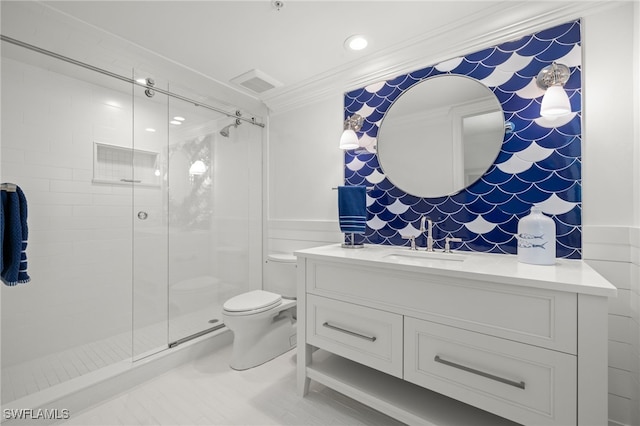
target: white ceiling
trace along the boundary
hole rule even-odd
[[[501,2],[491,1],[442,2],[424,1],[318,1],[282,0],[285,6],[278,10],[270,0],[250,1],[55,1],[43,2],[50,6],[220,81],[229,82],[233,77],[256,68],[287,86],[313,79],[315,75],[347,65],[354,60],[390,49],[435,28],[443,27],[460,19],[461,14],[470,15]],[[365,34],[370,40],[369,48],[360,52],[350,52],[343,48],[343,41],[352,34]]]
[[[32,10],[40,19],[23,18],[24,22],[16,22],[4,12],[19,14],[27,1],[11,7],[9,1],[2,0],[2,22],[12,36],[36,40],[33,44],[50,43],[53,51],[78,50],[86,42],[75,35],[60,36],[57,45],[43,28],[29,28],[29,25],[54,26],[61,12],[78,27],[89,25],[99,32],[105,31],[118,37],[123,45],[129,45],[183,66],[202,76],[238,89],[270,107],[285,106],[284,97],[323,95],[331,86],[348,90],[395,75],[493,45],[500,39],[516,38],[536,30],[580,16],[581,11],[605,3],[600,1],[467,1],[447,0],[377,1],[283,0],[284,6],[279,11],[269,0],[131,1],[59,1],[29,2]],[[258,69],[284,85],[258,95],[231,83],[231,79],[252,69]],[[355,33],[365,34],[371,44],[362,52],[350,52],[343,48],[343,41]],[[105,43],[97,38],[99,53],[94,52],[95,57],[102,58],[107,54]]]

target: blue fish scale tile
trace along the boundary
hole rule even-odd
[[[553,61],[559,57],[566,56],[573,48],[575,44],[564,44],[558,43],[554,41],[549,47],[546,51],[541,52],[537,57],[539,59],[543,61]]]
[[[520,97],[513,93],[512,95],[502,101],[501,102],[503,110],[505,115],[509,115],[509,121],[513,122],[516,130],[523,130],[525,122],[530,120],[525,120],[520,118],[519,112],[525,110],[536,102],[530,99],[525,99]]]
[[[518,196],[514,195],[511,199],[504,203],[499,206],[500,210],[506,213],[524,215],[529,213],[531,208],[531,203],[521,200]]]
[[[495,227],[492,231],[482,234],[485,239],[495,245],[505,244],[513,240],[514,235],[513,231],[508,233],[504,231],[498,227]]]
[[[571,70],[569,78],[564,86],[566,91],[579,91],[581,87],[581,72],[577,67]]]
[[[405,194],[398,198],[398,200],[403,204],[408,206],[412,206],[415,205],[420,202],[420,198],[409,194]]]
[[[357,113],[368,112],[359,136],[377,137],[380,123],[393,102],[407,90],[427,78],[445,73],[469,76],[476,79],[492,81],[492,73],[512,58],[514,54],[528,59],[520,70],[511,70],[512,75],[503,83],[491,88],[502,106],[506,121],[512,123],[514,129],[507,134],[494,163],[480,179],[465,189],[450,196],[434,198],[422,198],[405,193],[386,178],[375,153],[361,149],[345,152],[345,184],[373,186],[369,194],[368,221],[378,229],[367,228],[366,233],[355,240],[374,244],[409,245],[399,234],[409,225],[417,229],[422,215],[429,215],[434,222],[434,235],[437,247],[443,247],[445,236],[463,237],[464,242],[455,246],[457,250],[513,254],[517,252],[515,235],[518,221],[529,213],[532,204],[539,203],[543,208],[548,202],[558,231],[557,256],[567,258],[581,258],[581,67],[572,63],[570,79],[565,86],[572,106],[573,117],[554,128],[539,119],[541,97],[529,99],[527,89],[542,68],[580,48],[580,21],[572,21],[525,37],[464,56],[452,70],[443,71],[431,66],[395,77],[381,84],[353,90],[345,94],[345,118]],[[347,167],[352,161],[357,161],[354,171]],[[520,168],[512,168],[516,156]]]
[[[533,185],[533,183],[524,181],[525,180],[519,179],[517,175],[513,175],[511,179],[501,185],[500,188],[501,188],[508,193],[512,194],[516,194],[528,191]]]
[[[464,58],[460,64],[450,72],[451,74],[464,75],[468,75],[473,71],[475,70],[477,63],[475,62],[471,62]]]
[[[471,185],[467,188],[465,192],[469,192],[470,194],[477,195],[481,195],[489,193],[494,189],[494,185],[488,182],[481,178],[480,180]]]
[[[480,80],[485,78],[492,74],[495,68],[490,66],[486,66],[481,62],[477,63],[473,70],[469,71],[467,74],[467,76]]]
[[[538,58],[534,56],[528,64],[524,67],[516,72],[520,76],[529,78],[534,79],[538,75],[539,71],[550,64],[548,61],[543,61]]]
[[[508,92],[512,93],[522,89],[531,83],[532,78],[528,76],[522,76],[517,73],[514,73],[509,80],[504,83],[500,85],[500,90],[503,92]],[[505,109],[506,111],[510,111],[509,109]]]
[[[541,190],[550,193],[559,193],[567,190],[575,185],[575,181],[565,179],[561,177],[554,172],[546,179],[535,183],[535,186]],[[547,196],[545,199],[549,197]]]
[[[506,42],[496,47],[501,51],[513,53],[519,50],[524,46],[529,43],[529,42],[533,36],[526,36],[514,41]]]
[[[428,77],[434,76],[437,71],[434,67],[428,67],[423,69],[409,73],[409,75],[413,78],[417,80],[422,80]]]
[[[534,36],[529,40],[527,44],[523,46],[517,51],[514,53],[518,53],[521,56],[529,57],[530,56],[537,56],[548,49],[552,42],[548,40],[542,40]]]
[[[388,84],[384,84],[377,92],[378,96],[384,97],[384,98],[388,97],[398,90],[397,86],[393,86]]]
[[[517,95],[511,92],[505,92],[500,89],[500,86],[496,86],[492,90],[494,94],[503,107],[503,110],[507,116],[508,119],[510,119],[509,115],[508,117],[508,111],[504,109],[505,102],[506,103],[512,98]]]
[[[571,106],[571,110],[574,112],[580,110],[581,106],[581,94],[578,92],[574,92],[569,98]],[[577,114],[578,117],[581,114]]]
[[[555,150],[550,156],[536,163],[537,166],[544,170],[557,173],[561,171],[566,168],[571,168],[576,159],[571,157],[561,155]]]
[[[434,222],[435,226],[434,231],[434,235],[443,232],[447,234],[456,235],[460,230],[464,228],[464,224],[455,221],[451,216],[448,215],[444,217],[444,220],[438,220]]]
[[[476,200],[478,199],[478,195],[472,193],[467,191],[462,191],[458,193],[451,196],[451,197],[455,202],[463,205],[467,205],[472,203]]]
[[[470,62],[479,62],[484,60],[490,58],[493,53],[497,50],[497,47],[491,47],[474,53],[472,53],[466,56],[465,59]]]
[[[401,217],[405,223],[406,224],[408,223],[419,222],[420,218],[422,217],[422,213],[418,213],[411,209],[409,209],[404,213],[403,213],[398,217]]]
[[[491,192],[484,195],[482,197],[483,200],[493,205],[499,205],[504,203],[508,201],[513,195],[513,193],[508,192],[497,185]]]
[[[386,239],[391,238],[392,238],[397,235],[398,235],[397,230],[389,226],[381,229],[376,232],[381,236],[381,237]]]
[[[494,48],[492,53],[487,57],[481,60],[482,63],[487,66],[493,68],[504,63],[512,57],[512,52],[507,52],[502,50],[498,48]]]
[[[570,203],[578,203],[581,199],[581,186],[580,182],[574,182],[574,184],[565,191],[554,193],[560,199],[566,201]]]
[[[581,174],[581,164],[580,159],[576,159],[569,165],[571,166],[556,172],[561,176],[568,179],[572,179],[577,182],[580,180]]]
[[[552,28],[546,29],[539,32],[535,35],[538,39],[545,40],[553,40],[561,38],[570,35],[571,37],[570,41],[563,43],[570,44],[579,42],[580,38],[579,25],[579,21],[574,22],[570,22],[556,26]]]

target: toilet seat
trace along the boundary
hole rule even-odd
[[[228,315],[251,315],[267,311],[282,304],[282,297],[277,294],[262,290],[256,290],[238,295],[225,302],[223,306],[224,313]]]

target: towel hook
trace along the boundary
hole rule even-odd
[[[8,192],[16,192],[17,185],[12,183],[4,183],[0,184],[0,190],[1,190]]]

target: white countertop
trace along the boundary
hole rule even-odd
[[[408,248],[384,245],[366,245],[360,249],[343,248],[339,243],[296,251],[296,257],[338,262],[356,265],[445,276],[523,286],[601,296],[616,297],[617,288],[581,260],[557,259],[555,265],[545,266],[520,263],[515,255],[478,253],[474,252],[458,251],[447,253],[438,252],[431,254],[423,250],[413,251]]]

